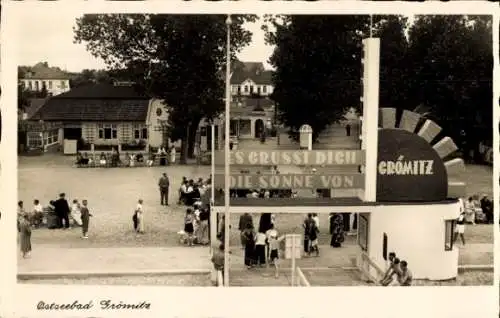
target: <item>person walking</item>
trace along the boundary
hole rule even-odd
[[[55,212],[58,218],[58,227],[60,228],[64,228],[68,229],[70,227],[69,220],[70,208],[68,202],[65,197],[65,193],[61,193],[59,196],[59,199],[55,201]]]
[[[22,257],[24,258],[28,258],[30,253],[32,249],[31,242],[31,228],[29,220],[29,215],[25,213],[24,213],[19,221],[20,243],[20,248],[22,253]]]
[[[462,211],[457,219],[457,220],[454,232],[453,243],[455,243],[458,237],[459,235],[460,237],[464,246],[465,244],[465,240],[464,236],[465,230],[465,224],[466,212],[464,211]]]
[[[330,245],[335,248],[341,247],[341,245],[344,241],[345,237],[344,236],[344,232],[343,219],[342,214],[338,213],[334,213],[331,217],[331,233],[330,233],[332,236]]]
[[[82,205],[80,208],[81,219],[82,233],[82,238],[84,239],[88,239],[89,220],[92,215],[89,211],[88,207],[88,203],[86,199],[82,201]]]
[[[166,173],[163,173],[163,174],[159,181],[159,186],[161,201],[161,205],[169,205],[168,201],[169,193],[169,188],[170,184],[168,176]]]

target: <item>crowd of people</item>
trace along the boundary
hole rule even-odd
[[[86,153],[77,152],[75,164],[79,167],[124,167],[147,166],[152,166],[156,164],[163,166],[171,164],[175,164],[177,153],[175,146],[171,146],[168,150],[163,146],[154,151],[150,151],[146,157],[143,153],[137,153],[127,152],[122,156],[117,148],[113,147],[110,153],[101,152],[98,156],[94,155],[90,156]]]
[[[87,240],[90,218],[92,215],[89,211],[87,200],[82,200],[81,205],[77,199],[74,199],[70,209],[69,204],[64,193],[61,193],[58,200],[51,200],[47,206],[43,207],[38,199],[33,200],[33,207],[30,212],[25,209],[23,201],[18,201],[17,222],[17,226],[20,237],[20,248],[24,258],[28,258],[32,249],[31,240],[32,228],[39,228],[45,225],[50,229],[67,229],[73,226],[79,226],[82,230],[82,238]]]

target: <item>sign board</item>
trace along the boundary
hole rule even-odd
[[[229,180],[231,189],[359,189],[364,187],[364,175],[360,174],[348,174],[326,175],[304,174],[255,175],[247,174],[241,174],[239,175],[231,175]],[[224,188],[225,183],[225,175],[216,173],[214,183],[216,187]]]
[[[298,234],[288,234],[286,235],[285,236],[285,258],[288,259],[297,258],[301,258],[303,246],[302,247],[303,240],[302,235]]]
[[[230,152],[230,165],[251,165],[272,166],[276,165],[319,166],[344,165],[360,165],[364,164],[364,151],[360,150],[314,150],[310,151],[304,150],[283,150],[261,151],[251,151],[237,150]],[[224,165],[225,161],[224,151],[215,151],[215,165]]]
[[[448,184],[447,173],[443,161],[438,154],[427,141],[416,134],[402,129],[379,129],[378,145],[377,174],[377,202],[428,202],[445,200],[447,198]]]

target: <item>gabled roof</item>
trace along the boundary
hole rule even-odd
[[[78,88],[51,98],[29,119],[32,120],[59,121],[136,121],[142,122],[146,120],[150,99],[149,97],[139,93],[131,86],[114,86],[110,84],[96,84],[84,86]]]
[[[264,66],[262,62],[246,62],[236,61],[233,70],[233,74],[231,78],[231,84],[238,85],[244,82],[245,80],[250,79],[258,85],[268,85],[272,84],[272,71],[268,70],[265,70]]]
[[[21,79],[46,79],[61,80],[70,79],[70,74],[62,70],[58,67],[49,67],[47,63],[43,63],[41,62],[32,67],[22,66],[18,69],[23,72],[25,76]]]

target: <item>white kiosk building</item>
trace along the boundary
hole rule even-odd
[[[453,244],[453,232],[456,218],[460,215],[460,205],[458,198],[464,196],[465,186],[464,182],[451,182],[450,179],[458,180],[465,167],[462,159],[445,160],[458,149],[449,137],[441,137],[441,127],[411,111],[404,111],[399,116],[395,109],[379,108],[379,76],[380,40],[376,38],[364,39],[363,112],[361,122],[361,150],[311,150],[307,150],[245,151],[231,151],[231,165],[294,165],[302,167],[344,165],[363,166],[359,173],[346,175],[281,175],[277,176],[247,175],[231,175],[231,187],[240,188],[262,187],[263,181],[268,187],[275,188],[285,185],[292,187],[313,189],[321,187],[337,189],[358,189],[357,196],[346,198],[312,198],[230,199],[230,213],[332,213],[358,213],[358,251],[357,264],[365,279],[377,282],[386,267],[389,252],[394,252],[402,259],[407,261],[415,279],[444,280],[456,278],[458,271],[458,249]],[[224,213],[224,200],[215,200],[214,212]],[[215,176],[215,187],[224,185],[224,176]],[[215,156],[216,164],[224,164],[224,152]]]

